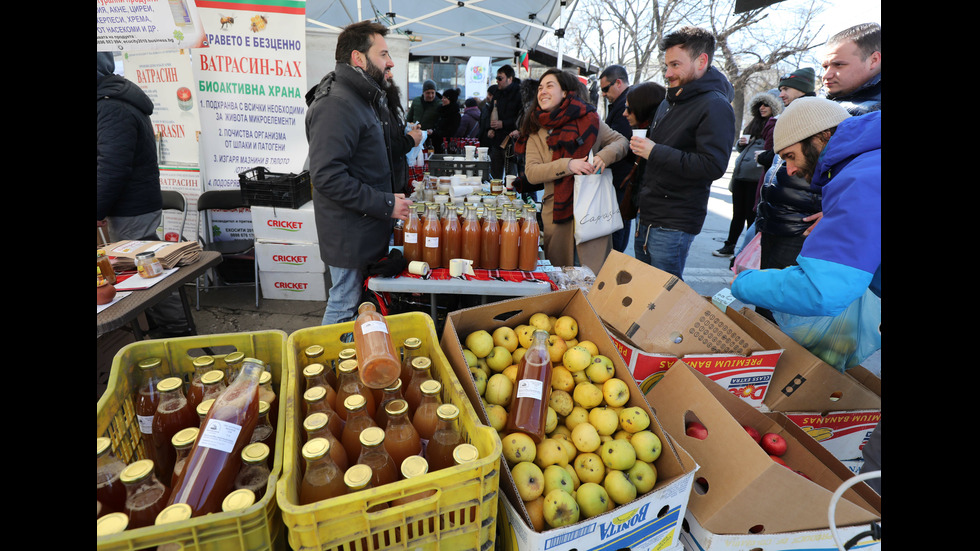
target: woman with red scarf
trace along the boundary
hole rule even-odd
[[[588,267],[597,275],[611,248],[611,236],[606,236],[576,245],[574,237],[574,176],[596,173],[626,156],[630,148],[627,139],[607,126],[599,117],[593,105],[587,103],[589,97],[585,87],[575,75],[552,67],[540,77],[537,93],[521,122],[520,131],[521,135],[515,146],[516,153],[525,155],[525,178],[529,184],[543,184],[542,210],[543,232],[543,247],[546,258],[555,266],[573,266],[577,255],[579,265]],[[588,158],[590,151],[595,155],[591,163]]]

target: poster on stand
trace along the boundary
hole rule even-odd
[[[97,0],[97,51],[155,51],[202,47],[204,43],[204,30],[199,19],[194,0]]]
[[[187,241],[196,241],[201,232],[197,210],[197,200],[201,193],[202,184],[200,167],[194,166],[160,166],[160,175],[161,189],[180,192],[184,197],[185,203],[186,219],[182,214],[172,210],[164,210],[162,220],[162,227],[158,229],[158,234],[162,240],[171,241],[179,241],[180,231],[183,224],[183,238]]]
[[[230,0],[217,1],[197,0],[198,12],[207,31],[207,48],[192,50],[192,65],[197,85],[195,92],[201,120],[201,164],[204,190],[240,188],[239,174],[261,165],[273,173],[297,173],[302,172],[308,150],[305,132],[306,94],[305,1],[287,0],[246,1]],[[240,237],[239,232],[251,225],[250,212],[212,213],[212,228],[219,227],[219,234],[211,236],[216,240]]]
[[[482,101],[485,97],[491,76],[490,57],[470,57],[467,63],[465,86],[465,90],[466,98],[472,97]]]

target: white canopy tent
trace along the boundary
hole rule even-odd
[[[404,36],[408,39],[410,56],[440,56],[512,58],[535,47],[549,33],[558,36],[558,66],[561,67],[561,42],[564,29],[578,0],[306,0],[307,25],[337,31],[348,24],[366,19],[377,20],[387,26],[393,33]]]

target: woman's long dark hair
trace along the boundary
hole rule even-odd
[[[583,102],[589,103],[589,98],[587,89],[583,83],[574,74],[564,70],[556,68],[549,68],[538,80],[539,85],[547,75],[554,75],[561,89],[568,93],[575,93]],[[537,132],[540,128],[537,118],[534,114],[540,109],[538,103],[536,89],[533,94],[530,102],[521,121],[520,128],[520,132],[522,136],[527,137]]]

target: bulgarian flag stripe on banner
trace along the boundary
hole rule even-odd
[[[198,8],[205,8],[235,10],[252,10],[273,13],[280,13],[301,15],[305,14],[306,4],[305,0],[196,0],[196,4]]]
[[[527,54],[527,52],[522,52],[519,58],[520,62],[520,66],[524,68],[527,71],[529,71],[529,58]]]

